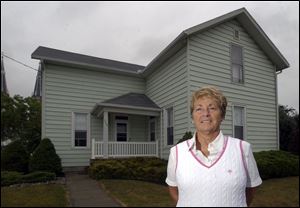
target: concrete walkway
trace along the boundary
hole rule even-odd
[[[90,178],[87,174],[78,172],[68,172],[65,174],[66,180],[66,185],[69,193],[70,201],[72,207],[120,207],[122,206],[113,199],[107,195],[105,191],[101,189],[97,181]]]

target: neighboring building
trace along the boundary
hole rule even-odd
[[[41,64],[40,62],[38,71],[37,73],[36,80],[34,88],[34,91],[32,97],[34,97],[41,100],[42,92],[42,84],[41,69]]]
[[[220,88],[228,99],[228,106],[225,120],[222,125],[223,133],[246,140],[252,144],[255,151],[278,149],[279,145],[277,86],[277,72],[289,67],[288,62],[246,10],[242,8],[191,28],[184,31],[145,67],[133,64],[87,56],[39,46],[33,53],[32,58],[41,60],[42,88],[42,137],[50,138],[54,144],[57,152],[61,158],[63,167],[80,166],[89,166],[90,159],[98,157],[156,156],[167,159],[171,147],[188,131],[194,131],[189,106],[192,93],[200,87],[207,85],[214,85]]]
[[[5,72],[4,65],[3,56],[1,56],[1,92],[3,92],[7,94],[8,95],[9,95],[6,81]]]

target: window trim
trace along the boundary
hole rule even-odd
[[[231,74],[231,83],[239,85],[245,85],[245,75],[244,58],[244,47],[238,44],[234,43],[230,43],[230,48],[229,52],[230,58]],[[241,64],[242,68],[242,78],[241,82],[238,82],[234,81],[233,74],[233,67],[234,63],[233,65],[232,54],[232,46],[239,47],[241,48],[242,66]]]
[[[89,149],[91,145],[90,144],[90,134],[91,130],[90,125],[91,124],[90,117],[90,112],[82,111],[73,111],[71,114],[72,119],[72,123],[71,138],[71,147],[74,149]],[[87,137],[86,146],[75,146],[75,114],[86,114],[87,118]]]
[[[235,107],[238,107],[243,108],[243,115],[244,119],[243,128],[243,138],[239,138],[242,139],[245,141],[247,141],[247,114],[246,110],[247,111],[246,105],[240,104],[233,104],[232,107],[232,135],[235,139],[236,138],[235,135],[235,120],[234,115],[235,111]]]
[[[165,131],[165,139],[166,137],[164,144],[166,145],[164,146],[170,147],[174,145],[175,144],[175,140],[174,133],[175,133],[174,128],[174,123],[175,119],[173,118],[175,118],[174,113],[174,107],[173,105],[169,105],[170,106],[166,106],[164,109],[165,114],[164,119],[165,129],[164,127]],[[173,144],[168,144],[168,132],[167,134],[168,130],[168,109],[169,109],[172,108],[173,116],[172,122],[173,124]]]

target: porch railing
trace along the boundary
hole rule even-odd
[[[132,157],[147,156],[151,156],[158,157],[158,141],[154,141],[156,142],[108,142],[107,148],[108,146],[107,155],[109,157]],[[104,146],[105,146],[103,141],[97,141],[94,139],[92,139],[92,159],[98,158],[101,157],[105,157],[104,152]]]

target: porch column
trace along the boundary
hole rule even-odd
[[[108,158],[108,113],[109,112],[105,111],[103,113],[103,143],[104,141],[103,149],[104,147],[103,152],[104,158]]]

